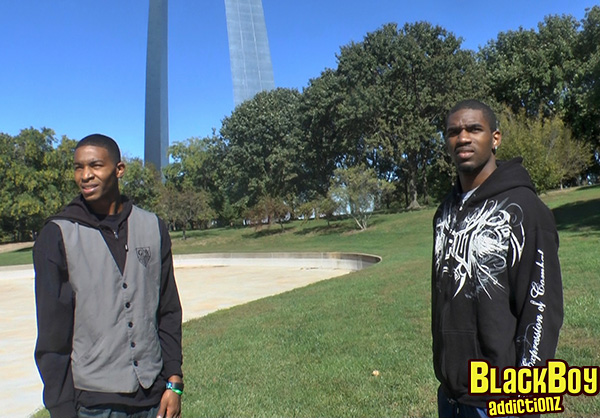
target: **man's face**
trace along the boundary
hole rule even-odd
[[[481,110],[469,109],[461,109],[449,116],[445,136],[448,151],[459,172],[466,174],[471,173],[475,174],[481,171],[486,165],[491,163],[495,164],[492,149],[500,144],[501,138],[500,132],[496,130],[493,131],[486,120]]]
[[[116,162],[111,159],[107,149],[97,146],[87,145],[79,148],[75,151],[74,158],[74,174],[75,180],[85,200],[93,206],[101,207],[112,202],[119,194],[118,179],[123,176],[125,165],[121,162]]]

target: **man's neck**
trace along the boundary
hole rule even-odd
[[[463,193],[468,192],[480,186],[495,170],[497,166],[495,158],[493,158],[488,161],[489,162],[478,171],[468,172],[459,171],[458,175],[461,187]]]
[[[123,207],[120,194],[113,198],[108,201],[101,202],[97,202],[87,203],[93,213],[104,216],[115,215],[121,212]]]

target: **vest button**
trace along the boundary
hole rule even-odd
[[[132,328],[133,327],[133,323],[131,322],[129,322],[128,325],[129,328]]]
[[[136,368],[138,365],[138,361],[137,360],[133,362],[133,364]]]
[[[125,307],[128,308],[130,308],[131,305],[128,301],[126,304],[125,302]]]
[[[122,285],[123,289],[127,289],[128,286],[127,283],[123,283]]]
[[[135,342],[131,342],[131,344],[130,344],[132,348],[135,348],[136,345]]]

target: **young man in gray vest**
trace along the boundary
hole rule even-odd
[[[174,277],[170,239],[165,223],[155,215],[138,208],[120,192],[118,182],[126,170],[117,144],[107,136],[95,134],[83,138],[76,146],[74,157],[74,176],[81,193],[59,214],[48,219],[35,244],[33,252],[38,331],[35,357],[44,385],[43,400],[53,418],[90,417],[153,417],[172,418],[180,416],[183,387],[181,337],[182,311]]]

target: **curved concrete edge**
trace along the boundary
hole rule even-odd
[[[195,318],[215,311],[276,294],[332,277],[340,276],[381,262],[381,257],[367,254],[332,252],[272,252],[268,253],[223,253],[174,255],[174,269],[182,269],[176,275],[184,312],[184,320]],[[13,290],[21,296],[6,299],[18,305],[10,314],[7,327],[9,337],[4,345],[3,357],[5,361],[0,369],[1,379],[20,392],[20,396],[14,399],[8,391],[0,400],[9,416],[31,416],[41,405],[42,384],[32,356],[35,344],[35,306],[33,288],[34,269],[31,264],[0,267],[0,280],[3,286]],[[210,272],[199,273],[194,271],[194,267],[216,267],[221,266],[238,267],[239,272],[230,279],[223,276],[222,271],[211,280],[207,280]],[[281,267],[283,272],[277,276],[271,271]],[[321,270],[329,270],[323,276]],[[4,309],[13,309],[4,305]]]
[[[268,253],[215,253],[174,255],[174,268],[180,268],[206,266],[267,266],[280,267],[278,266],[323,269],[339,269],[357,271],[378,263],[383,259],[379,256],[360,253],[328,252],[270,252]]]
[[[186,268],[208,266],[262,266],[334,269],[357,271],[378,263],[383,259],[379,256],[361,253],[329,252],[271,252],[267,253],[209,253],[173,255],[174,268]],[[26,265],[0,266],[0,279],[30,279],[34,277],[34,269],[32,264]]]

